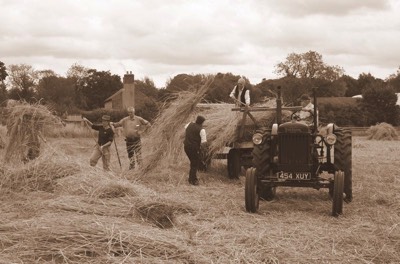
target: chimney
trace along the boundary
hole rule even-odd
[[[123,93],[122,98],[123,108],[125,109],[132,106],[133,107],[135,106],[134,102],[135,96],[134,74],[132,74],[132,71],[127,71],[123,78]]]

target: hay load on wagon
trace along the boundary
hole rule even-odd
[[[61,119],[54,115],[52,113],[47,107],[39,104],[31,104],[24,102],[20,103],[12,106],[8,109],[7,122],[7,134],[9,137],[5,150],[4,160],[6,163],[12,160],[17,161],[23,161],[25,162],[37,158],[40,153],[40,142],[45,140],[43,135],[45,131],[56,124],[61,124]]]
[[[176,99],[171,103],[162,111],[160,116],[156,119],[147,135],[143,140],[143,166],[140,171],[144,174],[158,167],[164,167],[187,159],[183,150],[183,143],[185,131],[184,126],[188,123],[195,120],[196,116],[200,114],[206,118],[204,125],[207,134],[208,148],[207,157],[214,157],[226,147],[234,142],[246,140],[251,142],[251,136],[258,127],[271,125],[275,119],[275,112],[254,112],[252,114],[257,124],[251,119],[247,117],[243,123],[243,113],[239,111],[232,111],[235,105],[226,103],[214,104],[201,103],[204,96],[207,92],[213,88],[212,83],[214,79],[209,79],[194,92],[181,92],[176,95]],[[271,101],[257,106],[274,107],[275,101]],[[291,112],[287,111],[283,111],[283,119],[289,120]],[[244,132],[244,138],[240,138],[240,131],[243,126],[245,127]]]

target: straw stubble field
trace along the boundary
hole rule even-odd
[[[102,172],[101,163],[95,168],[87,166],[93,140],[88,138],[62,139],[52,139],[45,144],[42,156],[37,160],[25,165],[1,166],[0,263],[400,263],[400,180],[398,176],[400,141],[372,141],[362,137],[353,137],[353,168],[354,202],[344,205],[344,214],[338,218],[330,217],[331,203],[326,190],[283,188],[277,189],[277,199],[271,202],[261,202],[259,212],[255,214],[246,213],[244,207],[244,175],[238,180],[227,180],[226,165],[224,160],[213,160],[210,170],[205,173],[199,173],[201,186],[191,186],[187,184],[188,161],[181,157],[168,165],[158,166],[145,175],[139,171],[129,172],[123,139],[117,138],[119,152],[123,168],[119,167],[114,145],[112,153],[112,173]]]

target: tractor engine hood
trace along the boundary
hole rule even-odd
[[[278,129],[278,133],[309,133],[309,128],[306,124],[297,122],[286,122],[288,123],[281,124]]]

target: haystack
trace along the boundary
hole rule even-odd
[[[53,115],[49,109],[42,105],[36,104],[21,103],[13,106],[9,109],[9,113],[7,121],[7,133],[9,136],[9,140],[5,152],[4,159],[6,163],[12,160],[20,161],[37,158],[39,154],[41,139],[43,140],[43,133],[50,125],[61,124],[61,119]]]
[[[366,133],[367,133],[367,139],[372,140],[398,140],[398,134],[396,129],[391,125],[383,122],[369,128]]]

